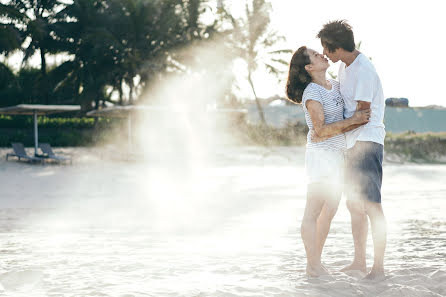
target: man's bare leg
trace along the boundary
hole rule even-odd
[[[354,245],[354,258],[353,263],[340,270],[345,271],[358,270],[364,273],[367,273],[366,258],[366,246],[368,230],[368,222],[364,204],[363,200],[347,200],[347,206],[350,212],[351,218],[352,233],[353,237]]]
[[[387,229],[386,221],[382,207],[381,203],[366,201],[365,204],[367,213],[370,219],[371,225],[373,242],[374,246],[374,263],[372,268],[370,272],[366,277],[366,279],[373,280],[377,280],[385,278],[384,269],[384,257],[386,246],[387,233],[386,229]]]

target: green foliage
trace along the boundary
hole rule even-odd
[[[386,152],[397,155],[408,161],[417,162],[435,162],[439,159],[446,157],[446,133],[425,133],[405,132],[407,133],[395,134],[388,133],[385,140],[385,148]]]
[[[67,117],[63,118],[59,117],[52,117],[38,116],[38,122],[39,128],[75,129],[81,129],[104,128],[112,124],[122,122],[122,119],[99,118],[97,119],[93,118],[89,118]],[[33,128],[33,116],[14,116],[0,115],[0,128]]]
[[[198,18],[203,6],[201,0],[188,1],[174,0],[111,0],[99,2],[95,5],[90,1],[86,0],[77,0],[60,13],[61,18],[68,17],[76,19],[75,25],[71,22],[60,23],[71,38],[73,45],[71,52],[75,57],[63,83],[79,85],[79,102],[83,105],[85,110],[90,109],[93,100],[95,108],[99,107],[101,101],[111,101],[111,94],[115,91],[120,95],[117,103],[122,104],[126,101],[131,105],[148,83],[160,80],[171,69],[177,69],[175,51],[182,47],[190,45],[196,40],[202,40],[210,37],[205,33],[209,26],[200,25]],[[135,85],[134,79],[140,77],[140,85]],[[126,95],[124,91],[124,83],[130,89]]]
[[[446,158],[446,132],[436,133],[421,133],[408,132],[399,134],[387,133],[385,140],[385,152],[389,159],[396,157],[397,160],[411,162],[434,163],[445,162]],[[260,125],[252,125],[245,122],[237,123],[237,129],[232,129],[235,131],[234,136],[238,139],[241,144],[250,145],[275,146],[305,145],[308,128],[304,123],[290,123],[283,127],[277,128]]]
[[[42,80],[46,79],[48,84],[53,91],[51,98],[48,103],[55,104],[64,104],[75,103],[68,100],[73,95],[73,85],[56,86],[59,82],[57,78],[61,75],[57,72],[60,68],[52,68],[45,79],[42,75],[41,70],[37,68],[25,67],[21,68],[18,73],[15,74],[7,65],[0,63],[0,107],[9,106],[20,104],[40,104],[45,103],[45,99]]]
[[[91,146],[97,144],[97,137],[103,133],[103,131],[80,129],[75,129],[67,131],[63,131],[54,129],[39,129],[39,141],[42,143],[46,142],[52,144],[50,145],[59,147],[86,146]],[[34,147],[34,140],[33,135],[30,129],[10,129],[0,128],[1,135],[0,138],[0,147],[10,147],[11,142],[21,142],[27,147]]]
[[[1,12],[1,27],[9,29],[7,34],[0,34],[0,44],[5,42],[10,45],[1,48],[3,53],[9,53],[20,48],[24,54],[22,64],[26,63],[35,53],[39,53],[41,61],[40,66],[40,74],[36,86],[32,89],[38,96],[33,99],[46,104],[50,103],[51,90],[47,76],[47,54],[56,54],[65,51],[63,40],[58,38],[57,21],[56,17],[57,11],[66,5],[57,0],[11,0],[0,6]],[[6,30],[0,30],[1,32]]]
[[[238,138],[242,144],[268,146],[281,146],[306,145],[306,136],[308,132],[307,124],[298,122],[294,123],[289,123],[283,127],[274,127],[263,125],[255,125],[244,122],[238,124],[234,136]]]
[[[35,69],[21,69],[18,75],[18,88],[8,90],[16,92],[0,102],[3,106],[18,103],[81,104],[83,111],[98,108],[107,101],[112,101],[112,94],[119,94],[118,104],[132,103],[149,83],[161,80],[171,71],[185,71],[185,67],[179,68],[178,63],[187,66],[188,61],[179,53],[181,49],[212,38],[218,33],[214,23],[204,25],[200,20],[200,16],[208,9],[207,0],[97,0],[75,0],[71,3],[54,0],[12,0],[0,6],[0,53],[7,54],[21,48],[25,55],[24,61],[28,60],[34,53],[41,53],[40,75]],[[46,56],[58,53],[70,54],[70,60],[50,69],[46,66]],[[139,79],[139,83],[135,85],[135,79]]]
[[[113,137],[116,130],[122,129],[125,125],[122,119],[88,118],[84,118],[71,117],[67,118],[53,117],[38,117],[39,137],[39,142],[48,142],[55,146],[87,146],[97,144]],[[11,142],[21,142],[28,146],[34,146],[33,130],[34,124],[31,116],[10,116],[0,115],[0,147],[9,147]]]
[[[14,74],[10,68],[6,65],[0,62],[0,106],[4,106],[17,104],[18,100],[17,96],[19,88],[18,82]]]
[[[0,54],[8,54],[12,52],[13,52],[19,48],[22,42],[22,38],[19,31],[12,25],[8,24],[0,24]]]

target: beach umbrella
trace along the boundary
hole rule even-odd
[[[136,110],[140,110],[144,107],[138,106],[128,105],[130,106],[116,106],[108,107],[96,110],[93,110],[87,113],[87,116],[94,117],[98,117],[121,118],[127,118],[128,128],[128,151],[131,152],[132,143],[131,139],[132,129],[132,117],[131,113]]]
[[[157,112],[166,111],[173,111],[166,107],[159,106],[141,105],[128,105],[126,106],[114,106],[102,108],[97,110],[93,110],[87,113],[87,116],[94,117],[98,117],[121,118],[127,118],[128,140],[128,151],[131,152],[132,148],[132,143],[131,139],[132,131],[132,114],[136,112],[153,111]]]
[[[34,141],[35,155],[37,155],[38,145],[38,128],[37,117],[40,115],[46,115],[67,112],[79,111],[81,109],[80,105],[50,105],[28,104],[19,104],[21,105],[12,106],[8,107],[0,108],[0,114],[11,115],[33,115],[34,121]]]

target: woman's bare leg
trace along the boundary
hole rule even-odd
[[[321,213],[323,207],[325,203],[325,199],[319,195],[319,193],[312,191],[309,185],[309,190],[307,194],[307,201],[301,228],[301,234],[304,244],[307,256],[307,274],[311,276],[318,276],[327,273],[325,269],[321,266],[319,250],[318,245],[318,238],[317,221]]]
[[[335,194],[327,195],[327,199],[324,204],[321,212],[317,220],[317,240],[316,238],[319,262],[321,262],[321,257],[324,246],[330,229],[331,223],[337,211],[341,196],[341,192],[336,192]]]

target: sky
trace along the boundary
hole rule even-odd
[[[272,26],[288,39],[285,46],[294,50],[303,45],[310,47],[320,52],[322,48],[316,36],[323,25],[331,20],[344,19],[348,21],[353,28],[356,43],[362,41],[360,51],[372,59],[382,82],[385,97],[408,97],[410,106],[442,105],[446,107],[446,94],[442,92],[442,88],[446,83],[444,73],[446,63],[443,51],[446,50],[446,19],[443,6],[444,1],[436,0],[415,1],[389,0],[385,1],[379,0],[372,1],[350,0],[326,1],[272,0]],[[258,92],[261,97],[268,97],[275,94],[284,95],[284,86],[278,84],[272,79],[261,73],[257,73],[257,80]],[[328,70],[337,73],[340,64],[336,63]],[[243,7],[233,8],[239,10]]]

